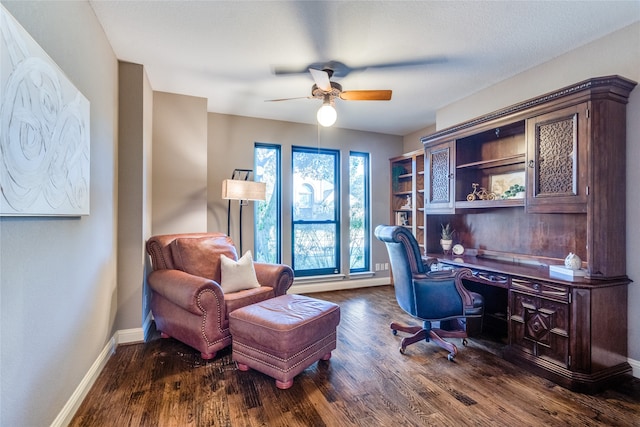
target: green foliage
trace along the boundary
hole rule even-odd
[[[518,184],[514,184],[506,191],[501,195],[501,198],[504,199],[515,197],[517,193],[523,192],[525,191],[525,187],[521,185]]]
[[[452,240],[455,230],[452,230],[449,223],[445,225],[441,224],[441,239],[444,240]]]

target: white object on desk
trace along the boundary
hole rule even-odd
[[[579,270],[581,267],[582,263],[581,258],[577,255],[573,253],[570,252],[567,257],[566,257],[564,262],[567,269],[575,270]]]
[[[583,269],[574,269],[568,268],[564,266],[558,265],[549,265],[549,272],[550,276],[563,279],[567,279],[571,280],[580,277],[584,277],[587,271]]]

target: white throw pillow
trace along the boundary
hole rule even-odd
[[[237,262],[229,258],[223,254],[220,255],[221,267],[221,287],[224,293],[229,293],[254,288],[261,287],[257,280],[253,264],[251,251],[247,251]]]

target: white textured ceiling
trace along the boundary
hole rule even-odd
[[[319,100],[301,99],[282,102],[264,102],[268,99],[309,96],[313,82],[309,74],[274,76],[273,67],[302,68],[313,63],[336,60],[351,66],[443,57],[443,62],[407,67],[363,70],[335,80],[346,90],[392,89],[392,101],[337,101],[338,120],[335,126],[404,136],[435,122],[435,111],[452,102],[640,20],[640,1],[289,1],[124,1],[90,0],[91,4],[108,37],[118,59],[144,65],[153,90],[208,98],[208,111],[213,112],[304,123],[315,123],[315,113],[321,104]]]

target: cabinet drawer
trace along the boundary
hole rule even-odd
[[[563,302],[570,302],[570,289],[561,285],[542,282],[535,282],[512,278],[511,283],[511,289],[520,292],[545,298]]]

